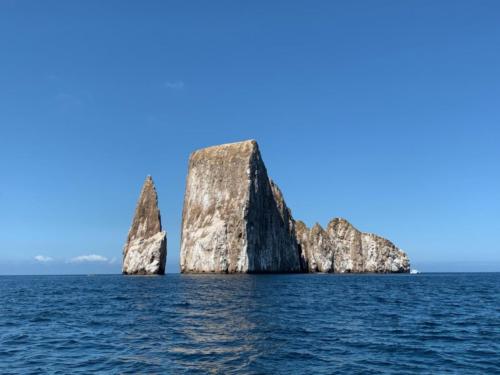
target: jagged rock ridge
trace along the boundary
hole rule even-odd
[[[134,218],[123,251],[123,262],[122,273],[127,274],[164,274],[167,252],[166,232],[162,230],[161,217],[158,205],[158,199],[156,190],[151,176],[147,176],[143,186],[141,192],[136,208]]]
[[[410,268],[409,260],[405,252],[396,247],[392,242],[374,234],[360,232],[346,220],[341,218],[335,218],[328,225],[326,231],[317,223],[311,230],[303,223],[298,221],[296,225],[296,233],[302,260],[302,267],[305,272],[368,273],[398,273],[409,272]]]
[[[301,268],[298,247],[295,235],[294,221],[279,189],[268,177],[257,143],[253,140],[205,148],[192,153],[190,157],[182,220],[181,257],[181,272],[249,273],[256,272],[299,272]]]
[[[296,221],[296,233],[301,255],[301,264],[304,272],[334,272],[334,246],[332,241],[327,232],[318,224],[316,224],[310,229],[301,221]]]

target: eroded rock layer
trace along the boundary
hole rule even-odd
[[[195,152],[190,156],[182,220],[181,257],[181,272],[249,273],[272,272],[300,272],[299,252],[295,235],[294,222],[278,188],[269,178],[256,141],[246,141],[206,148]]]
[[[123,262],[122,273],[127,274],[164,274],[167,253],[166,232],[162,231],[161,218],[156,190],[151,176],[148,176],[145,181],[137,204],[133,221],[123,251]]]

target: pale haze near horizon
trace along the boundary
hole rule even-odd
[[[163,223],[168,233],[167,272],[178,272],[181,214],[189,154],[197,148],[249,139],[257,139],[270,176],[278,183],[294,216],[310,226],[317,222],[325,226],[333,217],[344,217],[360,230],[385,236],[408,253],[413,267],[425,271],[500,271],[500,249],[496,238],[500,230],[500,102],[500,4],[495,1],[433,1],[328,2],[312,5],[308,2],[264,3],[208,2],[185,3],[179,2],[58,2],[13,1],[0,3],[0,46],[3,52],[0,64],[0,274],[120,273],[122,249],[144,178],[151,173],[156,184]]]

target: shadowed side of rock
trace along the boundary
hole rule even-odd
[[[312,257],[310,253],[309,238],[309,229],[303,221],[297,220],[295,223],[295,229],[296,237],[300,259],[301,272],[309,272],[309,262],[311,261]]]
[[[135,274],[139,275],[156,274],[164,274],[167,252],[166,232],[162,231],[161,218],[160,212],[158,206],[158,199],[156,190],[151,176],[148,176],[145,181],[136,207],[133,221],[123,251],[123,263],[122,272],[125,274]]]
[[[300,257],[297,242],[295,236],[295,224],[290,211],[286,204],[282,193],[278,186],[268,177],[266,169],[258,151],[253,156],[251,171],[256,178],[252,179],[250,187],[250,208],[247,217],[247,223],[249,267],[249,272],[300,272]]]
[[[270,181],[256,141],[245,141],[206,148],[193,153],[190,158],[183,210],[181,248],[181,272],[249,273],[254,272],[298,272],[300,268],[298,249],[295,237],[293,220],[278,188]]]

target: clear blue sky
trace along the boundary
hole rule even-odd
[[[407,251],[415,267],[430,271],[479,270],[500,271],[500,31],[500,2],[496,1],[200,1],[0,1],[0,273],[120,272],[122,248],[145,175],[152,174],[157,186],[162,216],[168,232],[168,272],[178,271],[181,212],[188,157],[193,150],[207,146],[252,138],[258,141],[270,175],[279,184],[295,218],[325,225],[332,217],[343,216],[360,229],[385,236]]]

